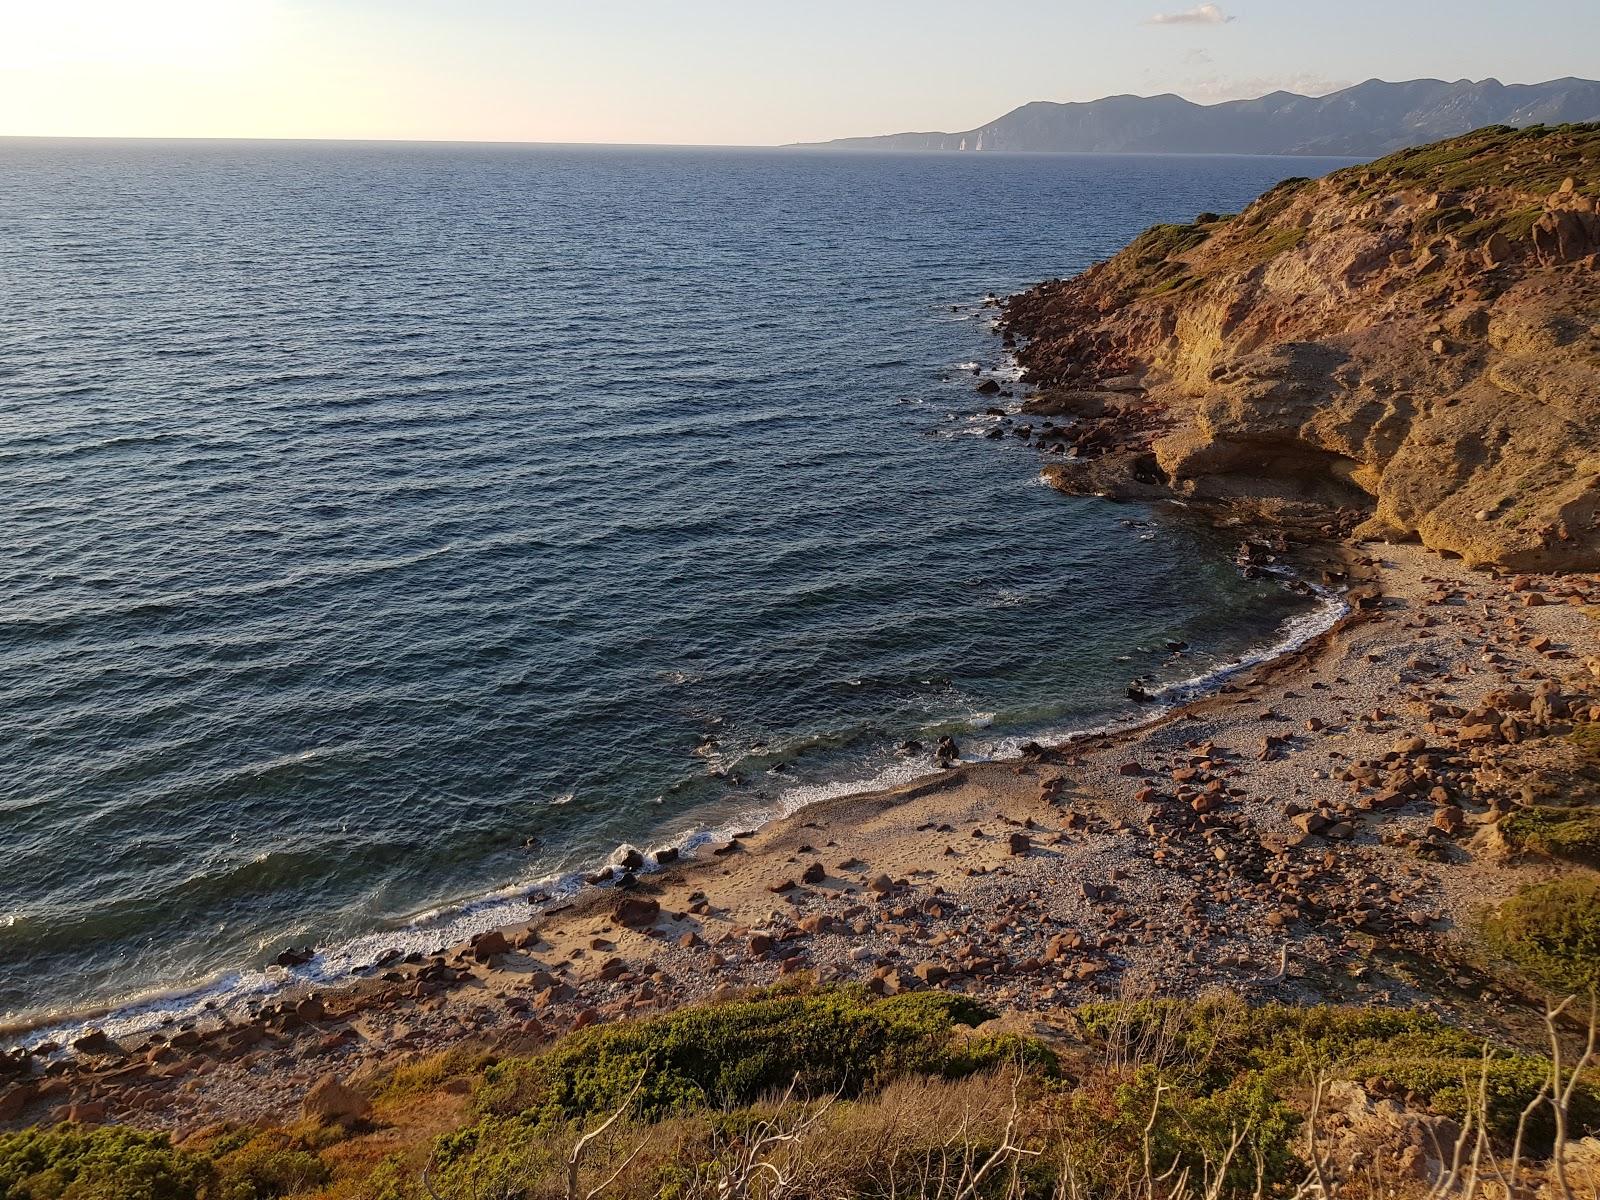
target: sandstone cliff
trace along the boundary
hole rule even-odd
[[[1079,277],[1047,283],[1008,302],[1003,326],[1037,392],[1028,411],[1072,418],[1055,443],[1064,460],[1048,472],[1062,489],[1136,497],[1169,494],[1248,507],[1269,516],[1356,514],[1360,535],[1415,539],[1478,564],[1523,569],[1600,570],[1600,125],[1487,129],[1312,180],[1285,180],[1235,217],[1204,214],[1189,226],[1157,226]]]

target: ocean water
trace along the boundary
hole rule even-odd
[[[1089,265],[1150,223],[1233,209],[1282,177],[1331,169],[1332,160],[1198,157],[936,156],[489,146],[0,141],[0,764],[0,1024],[17,1029],[175,989],[172,1007],[274,987],[286,974],[270,962],[288,944],[323,948],[300,977],[335,977],[388,945],[430,947],[466,928],[529,910],[526,895],[605,861],[619,846],[682,843],[863,784],[915,777],[932,764],[895,746],[951,732],[971,755],[991,754],[1029,736],[1129,719],[1128,679],[1191,680],[1294,635],[1315,612],[1275,580],[1241,579],[1218,536],[1146,508],[1059,496],[1038,484],[1039,456],[1012,438],[991,441],[974,370],[1010,379],[984,298]]]

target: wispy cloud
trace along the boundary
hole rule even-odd
[[[1169,87],[1178,94],[1198,103],[1209,104],[1238,99],[1255,99],[1280,90],[1306,96],[1320,96],[1352,86],[1353,81],[1302,73],[1286,75],[1246,77],[1216,76],[1190,76]]]
[[[1232,22],[1235,18],[1224,13],[1216,3],[1203,3],[1193,8],[1176,12],[1158,13],[1147,19],[1146,24],[1153,25],[1218,25]]]

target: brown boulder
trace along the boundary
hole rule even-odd
[[[498,930],[491,930],[474,936],[470,943],[470,954],[479,963],[487,963],[496,956],[510,953],[513,947],[504,933]]]
[[[661,912],[660,901],[649,897],[630,895],[622,898],[617,904],[614,910],[614,916],[618,923],[628,928],[639,929],[647,928],[655,924]]]
[[[364,1120],[371,1115],[371,1104],[364,1095],[345,1084],[332,1072],[320,1078],[302,1100],[302,1113],[305,1118],[323,1125],[348,1124]]]

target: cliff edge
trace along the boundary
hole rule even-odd
[[[1268,518],[1313,517],[1372,538],[1413,539],[1477,565],[1523,570],[1600,570],[1600,124],[1514,129],[1496,126],[1313,179],[1287,179],[1235,216],[1202,215],[1189,225],[1154,226],[1112,258],[1069,280],[1050,281],[1007,302],[1002,327],[1037,392],[1024,406],[1030,413],[1072,417],[1053,448],[1064,456],[1046,474],[1062,490],[1132,497],[1173,496],[1245,509]]]

